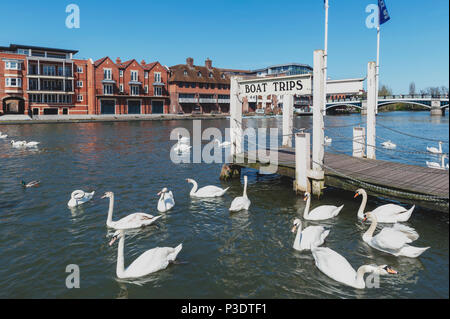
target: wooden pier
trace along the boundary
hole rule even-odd
[[[354,157],[347,155],[329,153],[325,152],[324,163],[325,185],[350,191],[354,191],[361,186],[371,195],[387,198],[443,212],[449,212],[449,171],[385,161]],[[281,148],[277,150],[266,150],[267,155],[269,151],[278,158],[277,174],[295,179],[295,148]],[[255,150],[234,155],[233,165],[263,170],[269,161],[269,156],[263,157]]]

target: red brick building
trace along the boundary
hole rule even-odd
[[[195,66],[193,58],[187,58],[186,63],[170,67],[169,87],[170,97],[170,113],[229,113],[230,98],[230,79],[227,73],[220,69],[212,67],[212,61],[207,59],[204,66]]]
[[[32,114],[36,115],[51,114],[88,114],[87,87],[76,87],[76,82],[85,80],[88,60],[79,60],[72,57],[78,51],[12,44],[8,47],[0,47],[0,114]]]

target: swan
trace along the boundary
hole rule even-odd
[[[216,143],[219,148],[224,148],[229,147],[231,146],[231,142],[227,141],[226,141],[222,143],[217,139],[216,140],[215,138],[214,143]]]
[[[125,235],[123,230],[117,230],[114,234],[112,239],[109,244],[110,247],[119,238],[120,238],[119,242],[117,260],[116,273],[117,277],[121,279],[128,278],[136,278],[144,276],[157,271],[165,269],[172,261],[173,263],[182,248],[182,244],[179,244],[176,248],[166,247],[157,247],[146,251],[137,258],[125,269],[124,262],[124,253]]]
[[[71,198],[68,203],[68,207],[75,207],[79,205],[83,204],[91,200],[93,197],[95,193],[95,191],[94,191],[90,193],[85,192],[82,190],[76,190],[71,193]]]
[[[408,245],[410,243],[418,239],[419,237],[418,233],[413,228],[397,223],[390,227],[384,227],[377,235],[373,236],[375,230],[377,225],[377,217],[368,212],[364,216],[363,223],[368,219],[370,219],[372,223],[368,230],[364,234],[362,238],[367,244],[373,248],[395,256],[403,256],[413,258],[415,258],[419,256],[430,247],[421,248]]]
[[[182,136],[179,132],[178,134],[178,144],[190,144],[190,140],[189,137],[182,137]]]
[[[156,195],[160,196],[157,207],[158,211],[163,213],[168,211],[173,208],[175,204],[173,195],[172,191],[168,191],[168,188],[164,188]]]
[[[32,141],[30,142],[25,142],[24,146],[27,147],[35,147],[39,144],[41,143],[39,142]]]
[[[182,153],[189,152],[192,147],[193,146],[187,146],[189,145],[185,144],[179,142],[175,145],[174,150],[174,151],[178,153]]]
[[[22,180],[21,183],[22,186],[27,188],[32,187],[36,187],[40,185],[40,181],[33,181],[26,183],[26,182]]]
[[[192,179],[186,179],[187,182],[193,184],[193,187],[190,193],[191,198],[192,197],[205,198],[218,197],[223,196],[225,193],[229,188],[223,189],[219,187],[211,185],[203,187],[199,189],[198,190],[198,185],[196,181]]]
[[[11,140],[10,142],[13,147],[22,147],[26,146],[26,143],[28,142],[24,141],[19,141]]]
[[[292,229],[292,233],[296,232],[296,236],[294,241],[293,248],[300,251],[305,250],[309,250],[315,247],[319,246],[323,244],[330,231],[330,230],[326,229],[322,226],[309,226],[302,230],[302,223],[300,219],[295,219],[293,223],[295,225]]]
[[[5,134],[2,134],[0,131],[0,139],[4,139],[9,135]]]
[[[371,214],[376,216],[378,222],[383,223],[388,223],[405,222],[409,220],[415,207],[415,205],[408,210],[400,205],[390,204],[386,204],[381,206],[380,206],[371,212]],[[363,189],[357,189],[354,198],[359,197],[357,196],[362,195],[362,201],[359,209],[357,215],[359,219],[364,219],[364,212],[367,202],[367,192]]]
[[[439,144],[439,148],[433,147],[428,147],[427,145],[427,148],[426,148],[428,152],[436,154],[442,154],[442,143],[440,140]]]
[[[242,210],[248,210],[249,206],[250,206],[251,202],[247,196],[247,184],[248,180],[246,174],[244,177],[244,185],[243,196],[234,198],[229,209],[230,212],[236,212]]]
[[[310,212],[309,213],[311,199],[311,195],[308,191],[305,194],[304,200],[307,201],[304,211],[304,213],[303,218],[307,220],[323,220],[327,219],[332,218],[338,215],[344,206],[343,204],[342,206],[338,207],[331,205],[325,205],[319,206],[315,208]]]
[[[383,148],[390,149],[395,149],[397,145],[389,140],[387,141],[386,141],[382,143],[381,144]]]
[[[139,212],[131,214],[117,221],[112,221],[112,217],[114,206],[114,192],[107,192],[100,198],[109,198],[110,201],[109,206],[108,215],[106,223],[108,227],[116,229],[116,230],[131,229],[147,226],[153,223],[162,216],[153,216],[149,214]]]
[[[426,161],[426,164],[428,168],[439,169],[443,170],[448,169],[448,163],[446,167],[445,164],[445,159],[448,158],[446,154],[445,154],[441,156],[441,164],[440,164],[436,162],[432,162]]]
[[[374,273],[380,275],[397,274],[397,271],[387,265],[383,265],[379,266],[375,265],[362,265],[356,272],[350,264],[343,256],[329,248],[325,247],[316,247],[312,249],[312,254],[314,258],[316,267],[326,275],[334,280],[349,286],[359,289],[363,289],[366,287],[364,277],[365,273]]]
[[[330,138],[327,136],[325,136],[324,140],[326,145],[327,144],[331,144],[332,142],[332,138]]]

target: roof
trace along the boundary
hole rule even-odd
[[[95,67],[99,66],[101,64],[107,59],[109,59],[109,57],[107,56],[104,57],[95,61],[94,63]]]
[[[0,50],[10,50],[14,51],[18,49],[30,49],[34,50],[53,51],[67,53],[72,53],[74,54],[78,52],[78,50],[62,49],[57,48],[53,48],[37,46],[26,45],[16,44],[10,44],[10,46],[8,47],[4,47],[0,46]]]
[[[168,82],[187,82],[206,83],[210,83],[229,84],[229,77],[224,73],[222,69],[215,68],[209,69],[204,66],[195,66],[191,67],[185,64],[181,64],[170,67],[171,75]],[[201,76],[197,76],[200,71]],[[212,77],[208,76],[212,72]],[[186,70],[187,74],[183,75]],[[224,75],[224,78],[221,76]]]
[[[287,63],[283,64],[279,64],[270,66],[264,68],[256,69],[251,71],[252,73],[261,71],[266,70],[273,68],[289,66],[298,66],[307,68],[312,70],[314,69],[310,66],[306,64],[296,63]]]

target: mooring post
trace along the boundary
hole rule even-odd
[[[308,174],[311,169],[310,144],[310,133],[295,133],[295,173],[294,190],[296,193],[303,192],[311,192],[311,186],[308,178]]]
[[[325,109],[324,103],[325,103],[323,96],[325,88],[324,85],[324,50],[314,50],[313,87],[313,157],[312,170],[310,176],[312,179],[312,193],[315,195],[320,196],[321,192],[324,187],[324,172],[323,168],[324,152],[324,128],[323,113]]]
[[[282,134],[283,132],[282,146],[285,147],[292,147],[293,120],[294,95],[284,95],[283,98],[283,127]]]
[[[368,63],[367,80],[367,158],[372,159],[376,159],[376,148],[375,150],[376,142],[376,105],[377,101],[376,82],[376,62],[372,61]]]
[[[239,88],[238,77],[231,77],[230,92],[230,137],[232,145],[231,144],[230,155],[234,158],[236,154],[242,153],[242,137],[243,133],[242,124],[242,101],[239,100]]]
[[[361,158],[365,156],[365,128],[363,127],[354,127],[353,130],[353,157],[357,157]]]

